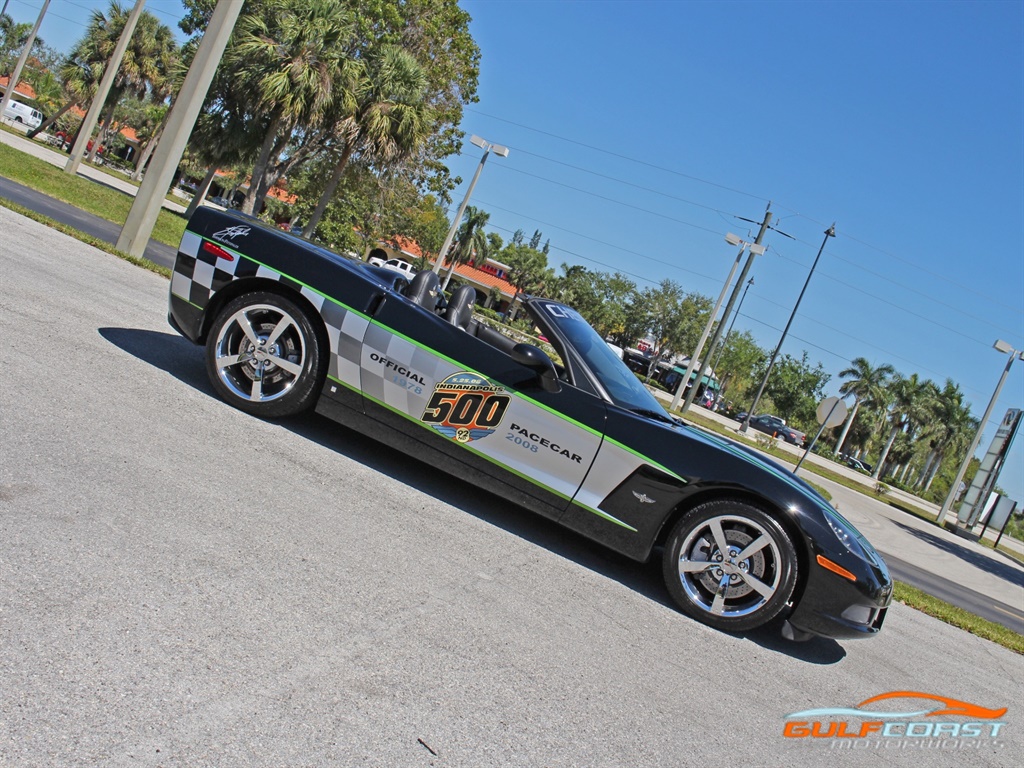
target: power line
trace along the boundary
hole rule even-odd
[[[476,114],[603,154],[703,184],[765,202],[765,197],[744,191],[623,154],[585,143],[531,126],[472,109],[464,110]],[[843,231],[843,237],[954,286],[959,290],[965,290],[990,302],[994,301],[989,294],[964,285],[944,273],[931,270],[926,266],[900,256]],[[945,304],[887,277],[878,275],[901,288],[912,291],[936,303],[959,312],[972,319],[989,322],[971,315],[952,305]],[[828,225],[773,200],[773,204],[821,227]],[[1012,306],[998,301],[998,305],[1019,314],[1024,314],[1024,307]],[[647,191],[694,205],[701,205],[671,195],[644,188]],[[622,183],[630,184],[602,174],[594,173],[598,176]],[[848,263],[864,270],[862,265],[854,261],[843,259]],[[709,206],[700,206],[715,211],[719,210]],[[518,152],[534,154],[520,148]],[[813,248],[813,245],[801,240],[806,245]],[[548,160],[540,155],[533,155]]]
[[[544,227],[562,231],[655,263],[692,274],[712,281],[717,279],[618,245],[581,233],[481,200],[482,205],[531,221]],[[881,352],[888,358],[902,361],[915,369],[939,378],[948,378],[947,374],[932,370],[927,366],[905,357],[900,353],[886,349],[807,315],[798,313],[798,316],[858,343],[866,345]],[[877,296],[833,276],[824,271],[819,271],[822,275],[837,283],[897,309],[911,316],[963,337],[968,340],[985,346],[989,343],[972,337],[956,329],[941,324],[923,315],[911,311],[900,305],[894,305],[882,296]],[[552,250],[573,258],[600,266],[656,286],[660,281],[648,276],[615,267],[599,260],[562,247],[552,246]],[[791,333],[790,338],[795,339],[836,359],[848,362],[849,355],[842,355]],[[745,314],[744,316],[765,327],[777,331],[782,330],[767,322]],[[783,260],[805,267],[801,262],[773,249],[773,253]],[[755,293],[754,299],[785,309],[782,304]],[[494,228],[510,233],[515,231],[509,228],[496,226]]]
[[[706,227],[631,204],[553,179],[519,169],[509,164],[501,166],[503,170],[521,174],[533,178],[620,206],[633,209],[653,216],[714,234],[719,234],[717,231]],[[986,319],[973,314],[955,305],[938,300],[911,286],[902,283],[880,273],[868,269],[857,261],[840,256],[835,256],[838,260],[857,268],[872,276],[885,281],[902,290],[910,292],[945,309],[954,311],[974,321],[983,323],[1004,334],[1014,334]],[[833,281],[876,299],[891,304],[883,297],[856,287],[850,283],[833,275],[828,275]],[[670,199],[690,202],[618,179],[594,172],[593,175],[623,184],[643,189]],[[736,214],[729,214],[721,209],[705,206],[699,206],[723,216],[728,215],[747,221],[751,221]],[[810,247],[809,243],[801,238],[776,230],[790,239]],[[960,332],[938,323],[934,323],[940,327],[964,335]],[[515,152],[524,152],[536,157],[543,157],[519,148]],[[922,315],[914,315],[928,322],[935,322]],[[965,338],[983,343],[973,337],[965,336]],[[568,167],[579,168],[566,163],[559,163]],[[774,246],[771,250],[775,253],[780,253]],[[792,259],[786,259],[797,264],[801,263]],[[578,236],[588,237],[579,233],[572,233]],[[611,247],[617,246],[605,243]],[[713,280],[714,278],[703,276]]]
[[[518,212],[477,199],[481,204],[495,210],[500,210],[515,216],[527,219],[546,228],[552,228],[614,249],[630,255],[636,256],[663,266],[694,275],[712,281],[720,279],[700,273],[670,262],[659,259],[650,255],[608,242],[583,233],[564,228],[559,225],[524,215]]]
[[[518,127],[568,143],[615,157],[647,167],[731,192],[758,200],[763,204],[767,202],[766,198],[690,175],[652,163],[588,144],[529,126],[475,110],[467,108],[464,112],[470,112],[511,125]]]
[[[598,194],[594,192],[576,187],[566,183],[551,179],[518,169],[510,165],[505,165],[502,170],[517,173],[534,178],[575,191],[627,208],[635,210],[682,225],[717,235],[721,233],[713,229],[646,209],[638,206]]]

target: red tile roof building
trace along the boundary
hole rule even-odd
[[[473,285],[482,296],[478,303],[482,305],[486,304],[494,288],[500,295],[498,310],[506,308],[516,294],[516,289],[507,279],[509,267],[493,259],[487,259],[479,265],[474,261],[456,266],[453,280],[458,279],[461,283]],[[410,261],[425,257],[431,264],[434,257],[424,252],[417,242],[403,236],[395,235],[388,241],[380,242],[380,249],[389,253],[389,257],[405,258]],[[442,269],[442,275],[446,274],[447,264]]]

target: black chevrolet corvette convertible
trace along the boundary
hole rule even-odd
[[[434,272],[421,272],[412,279],[347,258],[238,214],[201,208],[192,217],[180,245],[170,287],[169,323],[189,340],[205,346],[208,373],[215,390],[227,403],[262,418],[282,418],[312,409],[504,496],[638,562],[660,553],[667,590],[682,612],[722,631],[747,631],[777,619],[786,637],[870,637],[879,631],[892,596],[892,582],[880,555],[820,494],[787,470],[733,442],[708,435],[672,418],[578,313],[564,304],[539,298],[525,300],[524,308],[547,344],[517,341],[473,314],[476,289],[464,285],[444,304]]]

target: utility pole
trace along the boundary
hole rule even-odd
[[[754,399],[739,429],[740,433],[746,433],[749,427],[749,422],[762,395],[778,355],[785,340],[793,320],[796,314],[828,239],[835,237],[835,222],[824,232],[825,236],[814,261],[779,341],[771,357],[767,368]]]
[[[961,484],[971,461],[980,442],[988,421],[997,402],[1003,386],[1014,361],[1018,357],[1024,360],[1024,351],[1014,349],[1005,341],[997,340],[994,347],[997,351],[1009,354],[1005,368],[975,432],[974,436],[941,508],[935,521],[941,525],[944,524],[945,518],[954,503]]]
[[[21,74],[36,38],[38,30],[49,5],[50,0],[45,0],[33,28],[30,33],[14,70],[9,77],[8,84],[0,105],[0,118],[5,116],[7,107],[12,98]],[[3,13],[6,13],[7,2],[4,2]]]
[[[723,316],[716,329],[708,350],[714,350],[722,337],[724,327],[747,277],[753,262],[757,254],[751,249],[746,261],[726,306]],[[707,355],[701,355],[701,365],[686,398],[681,412],[685,413],[693,403],[698,387],[708,367]],[[772,219],[769,202],[754,245],[760,246]],[[703,351],[698,349],[698,353]]]
[[[195,124],[216,70],[243,5],[236,0],[218,0],[180,92],[168,116],[163,138],[158,146],[119,237],[115,248],[138,257],[143,254],[173,176]]]
[[[719,346],[716,352],[714,347],[709,348],[709,360],[712,362],[711,369],[712,374],[720,362],[729,338],[745,298],[749,289],[754,283],[754,279],[752,276],[747,282],[737,305],[735,314],[732,318]]]
[[[131,40],[146,0],[136,0],[136,3],[129,15],[122,33],[108,62],[102,80],[79,130],[78,136],[71,150],[70,155],[65,167],[65,172],[72,175],[76,174],[87,149],[91,136],[117,74],[126,49]]]

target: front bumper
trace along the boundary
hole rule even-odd
[[[893,583],[887,571],[859,560],[861,566],[853,571],[857,581],[851,581],[814,563],[810,565],[811,570],[803,595],[788,620],[796,629],[816,635],[840,639],[855,639],[875,636],[880,630],[892,599]]]

